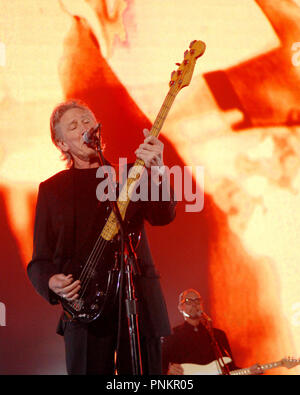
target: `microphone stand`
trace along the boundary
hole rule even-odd
[[[219,345],[216,339],[214,334],[213,327],[211,319],[209,320],[206,318],[202,318],[205,320],[206,324],[205,326],[208,332],[216,359],[216,361],[219,367],[220,372],[224,375],[230,375],[230,372],[228,366],[224,362],[223,356]]]
[[[119,293],[119,303],[118,330],[116,351],[118,356],[120,338],[121,316],[123,289],[123,278],[125,273],[126,287],[126,296],[125,303],[128,321],[128,327],[130,343],[131,353],[132,369],[133,375],[142,375],[143,373],[140,344],[140,339],[138,322],[137,303],[137,299],[135,295],[135,289],[132,274],[139,274],[138,260],[129,238],[127,239],[125,223],[122,218],[116,201],[109,200],[109,204],[117,219],[119,226],[121,247],[120,252],[120,267],[121,275]],[[85,142],[92,148],[96,149],[101,166],[105,165],[101,147],[100,130],[101,124],[97,124],[97,129],[92,132],[89,143]],[[97,131],[99,131],[99,136],[95,136]]]

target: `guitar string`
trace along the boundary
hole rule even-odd
[[[87,289],[88,284],[92,277],[94,270],[98,263],[106,246],[105,244],[105,240],[103,238],[101,242],[97,252],[96,251],[94,255],[97,254],[97,258],[94,259],[94,263],[91,259],[91,261],[89,264],[90,268],[89,269],[86,277],[83,281],[81,287],[80,293],[80,297],[83,297]]]
[[[90,254],[88,259],[81,273],[79,278],[82,283],[81,289],[79,292],[81,297],[83,296],[87,288],[89,282],[92,276],[94,270],[97,265],[100,258],[104,250],[105,246],[105,242],[106,240],[102,238],[101,233],[97,240],[91,253]],[[170,109],[171,105],[175,98],[177,93],[172,93],[172,86],[169,93],[164,101],[160,111],[153,125],[153,130],[158,129],[160,125],[156,126],[157,121],[163,120],[162,125]],[[175,91],[180,89],[176,88],[178,89],[173,89]]]
[[[83,285],[84,287],[86,280],[88,283],[98,262],[103,252],[103,250],[101,250],[102,246],[105,247],[104,245],[107,240],[103,239],[102,236],[101,237],[104,228],[104,226],[95,244],[81,273],[79,279]],[[99,246],[99,243],[103,243],[101,244]],[[112,211],[110,214],[111,215]],[[100,248],[100,253],[99,251]]]
[[[99,248],[101,249],[102,245],[98,245],[99,241],[103,240],[104,245],[106,240],[101,237],[102,231],[92,251],[89,256],[89,257],[83,269],[79,279],[84,282],[84,287],[86,284],[85,283],[90,281],[91,277],[96,266],[101,256],[103,251],[101,250],[99,253]],[[110,216],[112,213],[111,211]]]
[[[96,254],[98,254],[99,248],[101,249],[102,245],[106,243],[105,242],[106,240],[101,236],[105,226],[104,226],[100,234],[99,235],[97,240],[91,252],[90,253],[86,263],[80,275],[79,279],[82,283],[83,282],[85,277],[89,275],[89,269],[92,264],[93,266],[93,262],[92,262]]]
[[[84,282],[83,289],[82,293],[84,293],[86,289],[87,285],[90,280],[95,268],[96,267],[105,247],[104,243],[108,240],[103,239],[101,236],[102,232],[101,231],[100,237],[103,241],[103,242],[99,247],[98,242],[97,242],[93,250],[90,255],[86,265],[85,266],[84,271],[83,269],[84,274],[81,278],[83,279],[85,276]],[[110,215],[113,213],[112,211]]]
[[[80,282],[83,284],[85,280],[85,278],[88,274],[89,269],[91,262],[94,258],[94,256],[96,252],[102,245],[102,241],[104,241],[101,236],[101,232],[92,250],[82,271],[79,277]]]
[[[104,250],[105,246],[105,240],[100,237],[102,239],[102,243],[100,242],[99,244],[99,238],[97,241],[91,253],[83,271],[80,277],[82,284],[81,292],[80,293],[81,297],[83,296],[87,288],[87,286],[93,274],[94,270],[97,265],[100,258]]]
[[[103,229],[97,241],[97,242],[92,251],[85,266],[88,269],[84,271],[86,272],[86,273],[84,281],[84,293],[85,291],[87,286],[93,274],[94,270],[98,263],[100,259],[106,245],[105,245],[108,240],[103,239],[101,236]],[[97,245],[99,240],[103,243],[99,246]],[[111,212],[110,216],[113,213]]]
[[[83,293],[85,292],[87,284],[90,280],[92,275],[95,268],[96,267],[105,247],[104,245],[102,250],[99,253],[99,248],[100,248],[101,250],[102,245],[100,245],[100,247],[97,245],[99,243],[96,243],[92,252],[91,253],[83,271],[84,272],[85,272],[82,278],[87,277],[83,280],[84,282],[84,288]],[[102,233],[101,231],[100,237],[104,242],[104,244],[108,240],[102,239],[101,235]],[[128,188],[128,183],[127,185],[125,188]],[[113,212],[112,210],[110,216]],[[121,195],[123,190],[122,188]],[[120,200],[119,203],[120,205]]]
[[[101,235],[103,231],[103,229],[91,253],[90,254],[85,266],[80,277],[84,283],[83,284],[83,289],[82,293],[84,293],[89,282],[93,274],[94,270],[97,265],[105,247],[107,247],[105,245],[108,240],[103,239]],[[103,242],[99,246],[99,240]],[[110,216],[112,215],[113,211],[111,211]]]
[[[104,248],[105,240],[99,237],[96,243],[82,272],[80,276],[82,283],[82,287],[80,293],[82,298],[87,288],[87,286],[91,278],[95,268],[103,252]],[[175,98],[175,94],[172,95],[170,90],[169,94],[162,106],[161,110],[158,115],[157,120],[165,119],[167,113],[170,109],[170,104]],[[102,244],[98,245],[100,239],[102,240]],[[156,129],[155,122],[153,126],[153,129]],[[164,110],[164,106],[166,109]]]
[[[87,271],[89,267],[90,261],[95,250],[96,249],[98,248],[98,245],[101,241],[100,236],[98,236],[96,243],[95,243],[93,248],[82,270],[78,279],[79,279],[81,283],[83,282],[86,275]]]
[[[83,289],[82,293],[83,295],[86,290],[86,288],[90,280],[95,268],[97,265],[105,247],[105,245],[103,245],[108,240],[102,239],[101,234],[100,237],[103,241],[102,245],[98,246],[99,245],[95,245],[95,246],[89,257],[87,264],[85,265],[87,268],[85,271],[85,276]],[[99,253],[99,249],[100,247],[100,251]],[[112,211],[111,214],[113,213]]]

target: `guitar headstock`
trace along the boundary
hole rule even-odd
[[[281,361],[282,366],[286,367],[286,368],[290,369],[300,364],[300,359],[293,358],[291,357],[286,357],[288,358],[283,358]]]
[[[169,84],[170,87],[174,86],[178,86],[179,90],[186,86],[188,86],[191,80],[193,73],[195,65],[197,59],[204,54],[206,47],[205,42],[195,40],[190,43],[189,50],[185,51],[184,55],[184,59],[181,64],[176,64],[179,66],[177,70],[172,72],[171,76],[171,80]]]

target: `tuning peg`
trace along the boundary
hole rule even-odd
[[[182,64],[178,63],[175,63],[176,66],[180,66]]]
[[[193,44],[197,42],[197,40],[194,40],[190,43],[189,47],[190,49],[193,45]]]
[[[187,56],[187,55],[189,52],[187,49],[184,53],[184,57]]]

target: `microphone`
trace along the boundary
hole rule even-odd
[[[93,145],[97,143],[98,139],[98,138],[96,135],[97,131],[100,129],[101,125],[102,124],[98,123],[95,128],[91,128],[90,130],[84,132],[83,135],[83,140],[85,144],[89,145]]]
[[[203,310],[201,313],[200,311],[200,317],[201,317],[205,320],[209,322],[212,322],[211,316],[210,318]]]

